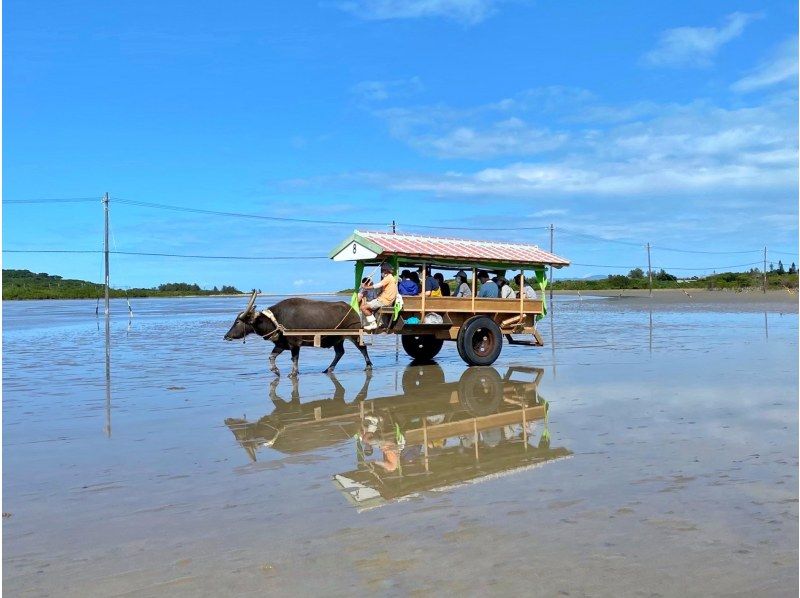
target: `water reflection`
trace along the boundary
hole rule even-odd
[[[289,400],[277,395],[277,379],[270,387],[270,397],[275,407],[273,412],[254,422],[231,418],[224,421],[252,461],[257,461],[259,450],[272,450],[289,455],[347,442],[353,444],[353,469],[332,475],[335,485],[354,504],[361,508],[367,508],[423,491],[435,490],[527,469],[572,454],[567,448],[551,448],[547,420],[549,405],[537,390],[545,371],[541,368],[509,367],[503,375],[494,367],[474,367],[466,369],[457,382],[446,382],[443,370],[437,364],[408,366],[402,373],[402,394],[372,398],[368,396],[371,377],[367,375],[361,388],[348,403],[345,389],[334,375],[330,377],[334,387],[332,398],[300,403],[299,381],[293,380]]]
[[[111,351],[110,328],[110,319],[107,313],[105,319],[105,413],[106,417],[105,428],[105,434],[109,439],[111,436]]]

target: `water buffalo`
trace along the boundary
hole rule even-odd
[[[287,336],[276,326],[275,321],[286,330],[299,329],[310,329],[321,330],[330,329],[345,330],[349,329],[358,330],[361,326],[360,316],[345,302],[332,302],[312,300],[301,298],[291,298],[283,300],[270,307],[268,311],[273,315],[275,322],[262,311],[255,310],[255,301],[257,292],[253,292],[246,309],[238,315],[230,329],[224,336],[225,340],[243,339],[250,334],[256,334],[267,340],[271,340],[275,345],[269,359],[270,370],[277,375],[281,375],[276,364],[276,357],[287,349],[291,351],[292,366],[291,377],[298,376],[299,352],[301,346],[313,346],[313,337]],[[357,335],[347,336],[323,336],[321,338],[321,346],[325,348],[333,347],[335,354],[334,359],[324,373],[331,373],[345,352],[344,341],[348,339],[355,344],[364,357],[367,370],[371,369],[372,365],[365,346],[359,345]]]

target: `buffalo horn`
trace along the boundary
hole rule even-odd
[[[253,309],[256,299],[258,292],[254,290],[250,298],[247,306],[245,310],[245,312],[249,312]]]

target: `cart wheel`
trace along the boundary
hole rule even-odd
[[[428,334],[426,335],[402,335],[402,344],[406,353],[415,360],[423,362],[429,361],[435,357],[441,349],[444,341],[435,337],[436,336]]]
[[[460,404],[475,416],[479,417],[496,413],[503,399],[503,383],[500,375],[495,368],[485,366],[469,368],[463,373],[459,382],[458,391]]]
[[[435,387],[445,383],[445,376],[441,367],[437,363],[419,364],[412,362],[412,364],[406,367],[402,375],[402,387],[404,395],[412,395],[421,392],[428,392],[435,389]]]
[[[474,316],[466,321],[461,327],[458,335],[457,342],[460,356],[469,365],[478,365],[485,366],[493,364],[499,356],[502,348],[502,333],[497,324],[491,319],[485,316]]]

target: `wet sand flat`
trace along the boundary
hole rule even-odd
[[[725,309],[733,308],[745,311],[757,311],[766,307],[771,311],[775,309],[791,312],[798,310],[798,294],[796,289],[770,290],[765,293],[757,289],[737,290],[688,289],[654,289],[651,295],[648,289],[632,289],[585,291],[554,291],[554,294],[569,297],[602,297],[617,300],[632,300],[644,299],[651,306],[669,306],[690,309],[707,306]]]
[[[106,386],[103,324],[95,320],[93,302],[4,302],[3,434],[4,460],[3,585],[9,596],[88,596],[351,595],[366,592],[387,595],[514,594],[553,596],[797,595],[798,522],[797,307],[794,301],[722,299],[715,292],[690,307],[657,293],[657,300],[588,297],[558,295],[550,316],[540,323],[545,348],[506,346],[495,366],[476,378],[447,343],[433,366],[413,366],[392,337],[375,337],[369,349],[376,369],[370,378],[355,347],[349,347],[333,379],[320,373],[333,357],[333,351],[302,349],[299,381],[288,381],[288,355],[278,358],[285,377],[276,380],[267,370],[268,343],[256,338],[244,344],[221,341],[243,300],[224,298],[136,301],[130,323],[123,303],[115,304],[111,332],[110,385]],[[529,443],[506,441],[519,429],[481,432],[477,453],[468,433],[432,445],[429,471],[421,473],[418,461],[407,464],[402,478],[375,474],[369,484],[385,492],[363,509],[348,500],[333,478],[363,468],[353,436],[364,413],[376,413],[407,431],[472,417],[477,425],[524,401],[547,401],[549,418],[528,423]],[[47,311],[47,324],[32,316]],[[381,459],[378,449],[365,462]],[[549,450],[556,458],[536,458]]]

